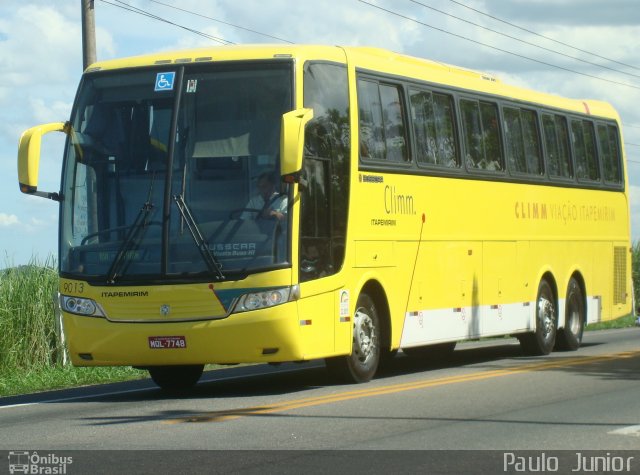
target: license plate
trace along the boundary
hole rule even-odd
[[[149,336],[148,339],[149,347],[152,349],[182,349],[186,348],[186,338],[183,336]]]

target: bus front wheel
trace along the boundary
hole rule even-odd
[[[350,355],[328,358],[326,360],[326,366],[331,376],[342,382],[357,383],[367,382],[374,376],[379,365],[381,352],[380,345],[380,319],[374,301],[368,294],[362,293],[358,298],[353,318],[353,336],[352,351]]]
[[[147,368],[152,380],[162,389],[170,391],[177,391],[186,390],[194,386],[198,381],[203,373],[204,365],[180,365],[176,366],[153,366]]]
[[[522,335],[519,337],[522,348],[528,355],[546,355],[551,352],[555,344],[557,327],[557,312],[553,290],[547,280],[542,280],[539,285],[536,301],[536,327],[534,332]]]

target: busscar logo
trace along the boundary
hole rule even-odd
[[[69,456],[61,456],[51,453],[45,455],[41,455],[37,452],[21,451],[10,451],[8,456],[9,470],[10,474],[20,473],[31,474],[41,474],[58,475],[67,474],[67,466],[73,464],[73,457]]]
[[[383,183],[384,181],[384,177],[379,175],[374,175],[362,174],[363,173],[359,174],[359,181],[365,183]]]

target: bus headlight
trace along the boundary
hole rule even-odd
[[[271,289],[265,291],[248,293],[241,296],[238,301],[234,309],[235,313],[250,311],[279,305],[299,298],[299,288],[297,286],[283,288]]]
[[[61,310],[78,315],[101,317],[105,316],[99,305],[91,299],[85,298],[60,295],[60,300]]]

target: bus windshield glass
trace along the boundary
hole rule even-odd
[[[203,280],[222,280],[289,265],[289,190],[279,177],[279,141],[282,114],[292,109],[292,76],[290,63],[264,64],[251,63],[225,67],[196,65],[152,70],[88,74],[83,80],[71,120],[63,175],[60,252],[61,273],[70,276],[104,283],[191,279],[201,275]]]

